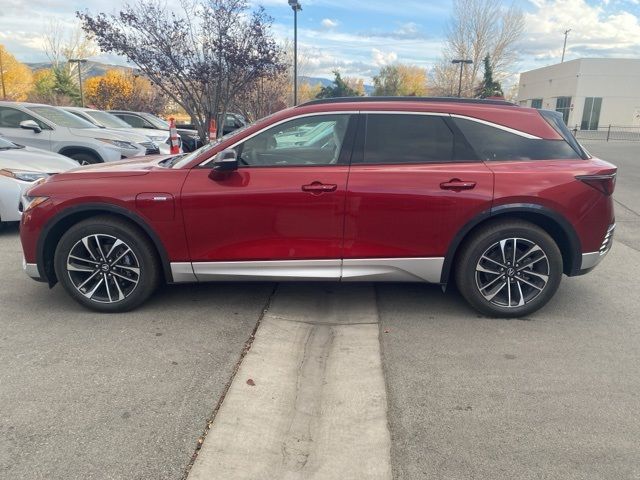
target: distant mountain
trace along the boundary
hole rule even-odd
[[[105,74],[107,70],[117,69],[115,70],[129,71],[133,69],[125,66],[101,63],[102,62],[87,61],[86,65],[87,69],[87,73],[83,75],[83,78],[89,78],[97,76],[101,76]],[[38,63],[26,63],[34,72],[40,70],[51,68],[52,64],[51,62],[40,62]]]
[[[299,83],[306,83],[313,87],[313,86],[320,85],[324,87],[329,86],[333,84],[333,80],[325,78],[319,77],[299,76]],[[373,94],[374,88],[372,85],[368,85],[364,85],[365,90],[365,94],[369,96]]]
[[[129,71],[134,70],[129,67],[92,61],[87,61],[87,73],[83,75],[83,78],[89,78],[97,76],[103,76],[107,70],[115,69],[125,71]],[[324,87],[329,86],[333,84],[333,80],[321,77],[299,76],[299,84],[307,83],[312,86],[320,85]],[[34,72],[40,70],[51,68],[52,64],[51,62],[38,62],[36,63],[26,63]],[[373,85],[364,85],[366,95],[371,95],[374,90]]]

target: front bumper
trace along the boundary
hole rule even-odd
[[[41,282],[45,281],[41,276],[37,264],[31,263],[27,263],[25,258],[23,256],[22,264],[23,270],[27,276],[35,280]]]

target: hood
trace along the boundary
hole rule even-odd
[[[149,137],[141,132],[134,131],[127,129],[118,129],[106,128],[100,130],[104,131],[109,132],[124,138],[125,140],[136,143],[147,142],[149,141]]]
[[[123,127],[120,129],[114,129],[118,134],[123,132],[135,134],[144,137],[144,141],[148,141],[152,136],[156,142],[163,142],[169,139],[169,131],[161,130],[157,129],[137,128],[132,127],[128,128]]]
[[[77,168],[63,173],[50,178],[50,181],[80,180],[96,178],[107,178],[137,176],[145,175],[162,161],[171,156],[153,155],[155,156],[137,157],[132,160],[126,160],[90,165]]]
[[[0,150],[0,169],[10,169],[46,173],[58,173],[70,170],[78,167],[78,163],[65,156],[34,148],[28,147],[18,149]]]
[[[128,138],[127,132],[95,127],[97,128],[69,128],[70,132],[75,135],[95,139],[102,138],[110,140],[130,141],[138,141]],[[143,141],[148,141],[145,137]],[[138,136],[134,134],[132,135]]]

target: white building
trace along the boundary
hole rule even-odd
[[[553,110],[563,113],[565,121],[569,127],[585,130],[593,130],[610,126],[640,126],[640,59],[584,58],[565,62],[522,73],[520,77],[518,96],[518,100],[521,105]]]

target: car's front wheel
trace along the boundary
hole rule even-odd
[[[487,315],[495,317],[520,317],[528,315],[543,307],[553,297],[559,286],[563,271],[562,255],[557,245],[547,232],[535,225],[528,222],[516,220],[509,220],[491,224],[474,233],[465,244],[457,262],[455,275],[458,288],[462,295],[474,308]]]
[[[160,267],[153,245],[140,229],[125,221],[111,216],[99,216],[82,221],[70,228],[61,238],[56,248],[54,264],[57,278],[71,297],[86,307],[102,312],[121,312],[131,310],[145,301],[154,291],[159,281]]]

